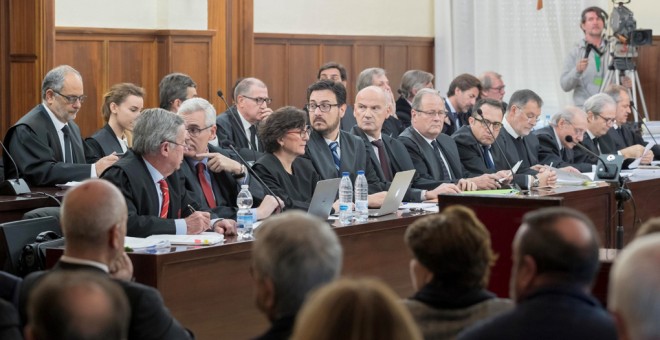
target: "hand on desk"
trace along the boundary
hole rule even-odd
[[[551,170],[548,168],[541,168],[541,169],[537,175],[537,177],[539,180],[539,187],[554,187],[556,184],[557,180],[557,176],[555,171]]]
[[[497,174],[485,174],[475,177],[469,178],[469,181],[474,183],[478,189],[485,190],[489,190],[498,189],[501,187],[498,181],[499,177]]]
[[[377,193],[369,195],[368,196],[368,206],[371,208],[380,208],[382,205],[387,194],[387,191],[382,191]]]
[[[202,211],[196,211],[184,219],[186,223],[187,229],[187,234],[192,235],[201,233],[209,229],[210,225],[210,213]]]
[[[237,235],[236,226],[236,221],[235,221],[231,219],[223,219],[215,222],[213,226],[216,233],[222,234],[226,236],[232,236]]]
[[[112,278],[128,281],[131,281],[133,277],[133,267],[132,262],[128,256],[126,252],[122,252],[113,262],[109,264],[109,273]]]

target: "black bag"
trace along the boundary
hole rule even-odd
[[[45,247],[54,243],[62,241],[62,236],[53,231],[45,231],[38,234],[34,243],[26,244],[23,248],[19,257],[18,274],[23,277],[32,272],[46,269],[45,268]]]

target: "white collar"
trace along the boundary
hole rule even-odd
[[[59,131],[65,126],[67,125],[66,123],[62,123],[54,114],[48,107],[45,103],[42,103],[42,104],[49,116],[56,130]]]
[[[75,258],[70,256],[62,255],[59,261],[66,262],[64,263],[83,265],[92,266],[100,269],[107,273],[109,273],[109,268],[106,264],[99,262],[90,260]]]
[[[516,138],[521,137],[513,128],[508,121],[507,116],[508,118],[508,112],[504,117],[502,122],[505,129],[514,139],[518,139]]]

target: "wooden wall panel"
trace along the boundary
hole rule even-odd
[[[395,92],[402,75],[408,69],[417,68],[433,73],[433,38],[405,37],[342,36],[279,34],[256,33],[254,51],[255,69],[254,76],[263,80],[269,87],[269,95],[274,98],[273,107],[277,108],[283,105],[293,105],[298,107],[304,103],[306,87],[316,78],[319,67],[326,62],[333,61],[343,64],[347,69],[349,77],[347,87],[349,104],[355,100],[355,80],[362,70],[369,67],[381,67],[386,69],[393,90]],[[274,89],[285,89],[284,102],[280,102],[280,96]],[[281,65],[282,69],[275,70]],[[280,60],[287,60],[283,64]]]
[[[210,72],[210,59],[207,57],[210,56],[210,41],[188,41],[177,38],[173,43],[172,50],[172,65],[171,69],[177,72],[182,72],[189,75],[196,83],[198,96],[205,98],[209,98],[215,96],[216,90],[211,89]],[[199,56],[206,56],[201,58]]]
[[[639,48],[639,56],[637,60],[637,66],[642,89],[644,94],[649,115],[651,120],[660,120],[660,68],[659,64],[660,58],[660,36],[654,36],[652,45],[643,46]],[[640,115],[643,115],[641,102],[638,101],[637,107],[640,111]]]

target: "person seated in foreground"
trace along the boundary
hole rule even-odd
[[[413,340],[422,339],[420,332],[409,313],[400,303],[396,294],[384,283],[375,279],[343,279],[321,288],[310,296],[301,311],[295,326],[291,340],[304,340],[308,339],[323,340],[348,339],[373,340]]]
[[[450,206],[441,213],[416,220],[406,231],[405,241],[414,256],[410,264],[410,275],[416,293],[410,298],[403,301],[419,326],[426,339],[454,339],[459,332],[480,320],[488,318],[514,308],[511,300],[498,298],[486,289],[491,269],[497,258],[491,247],[490,235],[487,229],[477,218],[473,211],[463,206]]]

